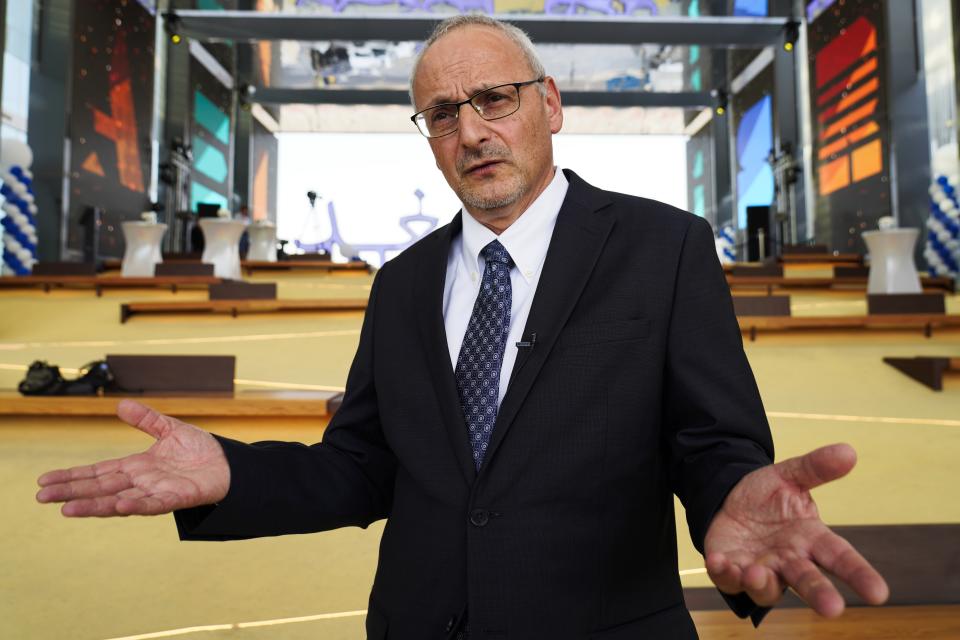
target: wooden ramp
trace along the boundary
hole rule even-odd
[[[0,392],[0,416],[38,416],[105,417],[115,416],[118,402],[125,397],[142,402],[162,413],[175,416],[231,417],[324,418],[334,413],[339,406],[343,393],[332,391],[293,390],[242,390],[229,394],[102,396],[24,396],[12,391]]]
[[[120,309],[120,322],[124,323],[135,315],[215,314],[228,314],[235,318],[240,314],[263,313],[316,312],[359,311],[366,310],[367,299],[314,299],[292,300],[247,299],[249,300],[217,300],[199,301],[123,303]]]
[[[0,289],[15,288],[41,288],[48,293],[54,289],[66,288],[81,289],[93,289],[97,296],[101,296],[104,289],[155,288],[168,288],[175,294],[179,288],[205,288],[222,282],[221,278],[210,276],[160,276],[148,277],[90,276],[74,275],[54,276],[13,276],[0,278]]]
[[[931,337],[935,329],[960,329],[960,315],[926,314],[909,314],[895,315],[834,316],[799,317],[795,316],[738,316],[741,332],[749,334],[750,340],[754,342],[759,332],[773,332],[823,330],[864,330],[873,329],[896,330],[913,330],[922,331],[926,337]]]
[[[309,271],[319,271],[329,273],[338,273],[357,272],[366,273],[372,270],[371,266],[363,261],[353,261],[345,263],[338,263],[327,260],[295,260],[269,261],[259,261],[243,260],[241,264],[243,269],[248,275],[256,271],[288,271],[292,272]]]

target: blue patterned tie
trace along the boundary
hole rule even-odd
[[[510,323],[512,299],[510,272],[513,262],[509,254],[499,241],[494,240],[481,250],[486,263],[480,289],[467,328],[457,362],[455,374],[462,407],[468,430],[475,465],[479,470],[486,451],[497,415],[501,366]]]

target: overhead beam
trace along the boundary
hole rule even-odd
[[[320,89],[294,89],[261,87],[256,89],[253,99],[256,103],[277,104],[337,104],[344,105],[357,104],[380,105],[410,105],[408,93],[403,90]],[[562,91],[561,98],[564,106],[659,107],[677,107],[695,109],[714,106],[714,100],[709,93],[677,92],[640,92],[636,91],[616,92],[586,91]]]
[[[669,17],[526,15],[503,14],[495,16],[525,30],[535,42],[565,44],[632,44],[693,45],[717,48],[744,47],[759,48],[782,43],[788,18],[722,17]],[[372,40],[401,41],[422,41],[444,17],[402,14],[393,15],[379,14],[370,17],[287,13],[261,13],[253,11],[221,11],[185,10],[164,14],[171,28],[183,36],[203,40],[261,41],[268,40],[316,41],[323,40],[365,41]]]

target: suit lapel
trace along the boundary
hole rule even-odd
[[[419,263],[414,295],[418,317],[417,323],[445,426],[458,463],[468,485],[474,482],[476,471],[469,442],[468,431],[462,413],[452,365],[450,359],[443,315],[443,300],[447,263],[451,241],[461,230],[461,214],[457,214],[453,221],[444,229],[432,237]]]
[[[569,184],[567,195],[560,210],[523,335],[526,340],[532,333],[536,333],[535,346],[519,352],[506,394],[502,401],[481,472],[487,467],[506,434],[581,294],[592,272],[613,225],[613,217],[600,214],[599,210],[610,204],[610,199],[604,192],[589,185],[571,171],[565,171]]]

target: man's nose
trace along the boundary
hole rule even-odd
[[[461,105],[458,117],[458,133],[462,146],[472,147],[487,140],[490,135],[490,129],[487,121],[482,118],[470,104]]]

